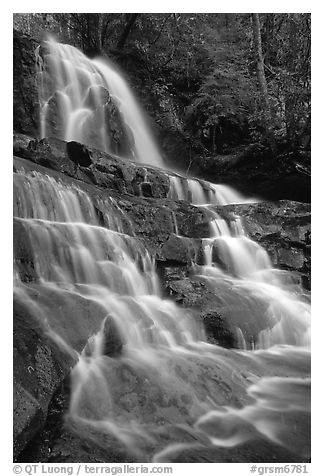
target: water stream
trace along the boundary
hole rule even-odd
[[[233,309],[232,319],[236,328],[239,349],[227,349],[207,342],[204,326],[192,313],[163,296],[153,257],[125,224],[117,200],[106,201],[105,227],[99,219],[91,197],[76,185],[69,185],[40,173],[29,173],[21,169],[15,175],[14,216],[28,238],[37,278],[33,283],[23,282],[17,261],[15,277],[15,296],[37,316],[47,332],[63,350],[75,356],[78,361],[71,373],[71,398],[66,420],[72,430],[100,446],[121,445],[141,461],[172,461],[184,453],[205,448],[232,448],[245,442],[261,439],[281,446],[303,458],[309,458],[310,346],[310,305],[301,288],[292,283],[288,273],[273,269],[267,251],[249,238],[239,217],[227,223],[217,212],[214,206],[248,202],[238,193],[226,185],[217,185],[167,172],[170,180],[169,199],[189,201],[213,218],[210,222],[210,236],[202,239],[204,264],[192,263],[192,274],[203,281],[228,310]],[[138,105],[125,81],[107,60],[90,60],[73,47],[59,44],[51,40],[48,44],[48,60],[51,65],[64,124],[63,139],[83,141],[91,128],[98,130],[102,149],[109,152],[111,139],[107,134],[99,91],[102,86],[109,91],[134,139],[133,157],[139,162],[163,167],[163,161],[150,135]],[[51,304],[60,299],[63,311],[72,302],[89,303],[98,327],[83,349],[78,348],[77,337],[85,325],[82,316],[68,315]],[[49,99],[43,101],[42,118],[42,134],[46,136]],[[247,340],[246,328],[251,325],[259,329],[252,341]],[[91,108],[85,105],[90,90],[95,106]],[[176,217],[173,213],[174,232],[179,236]]]

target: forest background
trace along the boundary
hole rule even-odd
[[[217,163],[239,156],[268,160],[272,155],[286,161],[298,159],[306,173],[310,173],[311,85],[311,17],[309,13],[66,13],[14,14],[14,27],[42,41],[47,31],[53,34],[61,41],[76,46],[90,56],[109,56],[120,66],[152,121],[152,129],[170,165],[203,176]]]

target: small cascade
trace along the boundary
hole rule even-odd
[[[207,194],[202,185],[198,180],[188,179],[187,178],[188,196],[189,200],[192,204],[196,205],[208,203],[208,199]]]
[[[261,330],[255,340],[251,345],[252,349],[268,348],[275,344],[310,345],[310,309],[309,304],[298,298],[293,290],[289,290],[284,285],[281,277],[274,270],[269,256],[266,250],[247,236],[242,222],[239,217],[234,217],[229,226],[216,212],[209,208],[208,213],[212,213],[214,218],[210,223],[210,238],[203,240],[205,264],[201,267],[196,267],[196,272],[206,280],[214,291],[218,294],[224,293],[226,305],[230,307],[231,302],[237,306],[238,299],[245,295],[245,305],[248,313],[254,315],[257,308],[261,311],[260,303],[265,304],[264,316],[268,325],[266,329]],[[245,349],[246,345],[241,329],[238,341]],[[228,292],[229,286],[223,283],[230,283],[231,294]]]
[[[208,205],[212,204],[217,205],[222,205],[246,203],[251,203],[257,201],[254,199],[247,199],[231,187],[227,185],[214,184],[209,182],[198,179],[188,178],[181,177],[177,175],[169,175],[170,185],[169,198],[173,200],[179,200],[188,201],[194,205]]]
[[[169,198],[173,200],[187,200],[187,193],[185,189],[184,188],[183,182],[185,182],[185,180],[176,175],[172,175],[168,178],[170,178],[170,185]]]
[[[16,179],[17,193],[15,203],[16,220],[20,222],[31,244],[34,258],[34,267],[40,283],[69,289],[69,292],[74,292],[96,300],[121,321],[117,325],[123,329],[123,335],[130,346],[138,347],[146,343],[152,346],[155,341],[169,345],[192,340],[200,332],[184,314],[175,323],[172,316],[181,313],[172,302],[163,301],[159,298],[160,294],[158,278],[155,272],[153,260],[137,240],[124,233],[118,225],[118,210],[114,211],[111,203],[110,213],[117,216],[115,220],[107,220],[107,224],[116,222],[119,232],[100,226],[95,210],[88,195],[75,187],[68,187],[40,174],[26,175],[17,174]],[[47,196],[47,208],[43,205]]]
[[[257,201],[255,200],[246,198],[237,191],[231,187],[227,185],[214,184],[210,184],[211,190],[209,196],[209,202],[215,204],[221,205],[234,204],[249,203]]]

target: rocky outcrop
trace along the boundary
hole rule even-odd
[[[79,144],[79,149],[83,151],[83,157],[87,156],[87,162],[78,163],[75,155],[76,141],[66,142],[56,138],[49,138],[38,140],[23,134],[14,134],[13,155],[24,158],[55,171],[58,171],[86,183],[96,185],[102,188],[114,190],[124,194],[128,194],[140,196],[148,195],[147,191],[149,185],[151,191],[150,195],[154,198],[166,197],[169,190],[169,181],[167,173],[157,168],[148,168],[129,160],[124,160],[106,153],[102,151]]]
[[[13,61],[13,129],[17,132],[31,135],[37,138],[39,127],[39,108],[38,85],[38,79],[36,67],[36,50],[39,45],[34,39],[20,32],[14,31],[13,40],[13,52],[14,56]]]

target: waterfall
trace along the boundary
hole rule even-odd
[[[195,205],[206,205],[210,204],[221,205],[249,203],[255,202],[257,200],[250,198],[246,198],[229,186],[222,184],[215,184],[199,179],[195,179],[183,177],[173,173],[170,177],[170,185],[169,198],[176,200],[188,201]]]
[[[234,367],[237,388],[244,389],[248,382],[244,377],[247,367],[260,376],[271,360],[275,366],[294,368],[300,358],[305,363],[309,358],[309,305],[283,286],[273,269],[265,250],[241,233],[243,226],[237,216],[232,227],[215,212],[210,223],[210,238],[201,241],[210,246],[204,265],[193,265],[193,271],[207,282],[229,308],[235,302],[241,304],[243,311],[256,321],[264,311],[265,329],[253,344],[246,341],[237,318],[238,341],[242,349],[239,353],[208,344],[201,324],[187,311],[170,300],[163,298],[153,259],[143,245],[133,236],[113,198],[105,203],[104,227],[100,222],[91,197],[75,185],[68,185],[39,173],[20,170],[15,175],[15,190],[14,213],[30,245],[37,280],[33,284],[22,281],[21,263],[16,262],[15,295],[36,315],[48,334],[64,351],[78,355],[78,363],[71,372],[72,392],[67,419],[69,426],[86,439],[90,434],[105,435],[127,447],[143,460],[167,461],[177,450],[177,437],[167,436],[171,428],[184,424],[185,432],[203,434],[212,445],[230,447],[249,440],[259,434],[292,450],[292,445],[286,443],[286,435],[290,428],[283,415],[287,410],[269,410],[277,396],[275,392],[268,394],[266,386],[284,388],[298,415],[309,412],[304,407],[308,387],[294,370],[291,378],[261,379],[248,392],[265,395],[270,403],[265,405],[258,395],[255,404],[238,410],[223,398],[221,385],[231,385]],[[89,302],[100,315],[100,324],[81,353],[75,342],[83,324],[82,316],[72,318],[58,312],[53,303],[59,300],[65,310],[75,298]],[[224,264],[223,268],[213,261],[218,240],[222,245],[218,254]],[[303,384],[303,401],[295,400],[294,391]],[[184,451],[191,446],[186,437],[182,436]],[[222,432],[215,429],[221,424]],[[275,347],[283,343],[287,347]]]
[[[101,446],[118,445],[125,447],[141,461],[174,461],[181,452],[232,447],[261,438],[307,458],[309,454],[308,433],[299,421],[308,425],[310,381],[303,376],[309,370],[310,350],[310,307],[307,298],[289,282],[289,274],[274,270],[266,250],[250,239],[239,216],[226,221],[219,212],[219,206],[251,202],[229,187],[168,172],[170,183],[169,199],[189,201],[209,218],[210,236],[200,238],[203,262],[192,262],[191,271],[219,300],[236,330],[238,349],[226,349],[208,342],[203,325],[191,312],[163,295],[154,258],[135,234],[131,218],[119,207],[117,198],[93,197],[75,182],[69,183],[38,172],[27,172],[21,168],[14,175],[14,210],[15,222],[31,255],[33,279],[25,280],[25,262],[15,259],[15,295],[37,318],[47,334],[63,351],[75,356],[77,362],[71,373],[71,396],[66,418],[67,426],[80,436]],[[54,76],[54,92],[42,102],[42,130],[45,137],[50,126],[51,101],[55,98],[61,125],[61,139],[93,143],[105,151],[112,152],[112,138],[107,131],[107,110],[102,106],[111,100],[119,110],[133,156],[137,161],[162,167],[163,162],[147,128],[141,112],[126,82],[107,60],[90,60],[73,47],[49,41],[47,61]],[[80,348],[78,336],[87,331],[91,321],[94,327],[85,347]],[[180,236],[176,216],[173,210],[169,217],[176,236]],[[254,339],[249,342],[246,331],[256,328]],[[89,313],[71,311],[76,304]],[[104,202],[99,214],[97,200]]]
[[[104,59],[91,60],[74,47],[58,43],[51,39],[44,43],[46,47],[45,61],[47,68],[45,72],[42,61],[41,82],[41,134],[44,138],[52,133],[51,126],[54,121],[62,126],[55,132],[58,137],[67,141],[77,141],[111,153],[115,153],[114,142],[119,132],[114,122],[118,122],[126,137],[124,139],[128,144],[132,155],[138,162],[163,167],[163,160],[151,135],[143,112],[128,84],[109,59]],[[45,80],[49,74],[51,80]]]
[[[232,223],[232,230],[216,212],[212,212],[216,218],[210,222],[211,237],[204,240],[205,247],[204,251],[205,263],[202,267],[196,266],[196,272],[201,275],[221,297],[224,292],[224,301],[230,306],[231,302],[235,302],[239,296],[249,303],[246,310],[257,318],[257,313],[262,312],[269,324],[267,329],[260,331],[256,341],[251,344],[253,348],[267,348],[277,344],[288,344],[306,346],[310,346],[310,308],[308,303],[301,299],[287,286],[278,272],[273,267],[267,251],[247,236],[242,223],[239,217],[235,217]],[[213,263],[213,255],[217,257],[217,262]],[[267,307],[263,311],[260,302]]]

